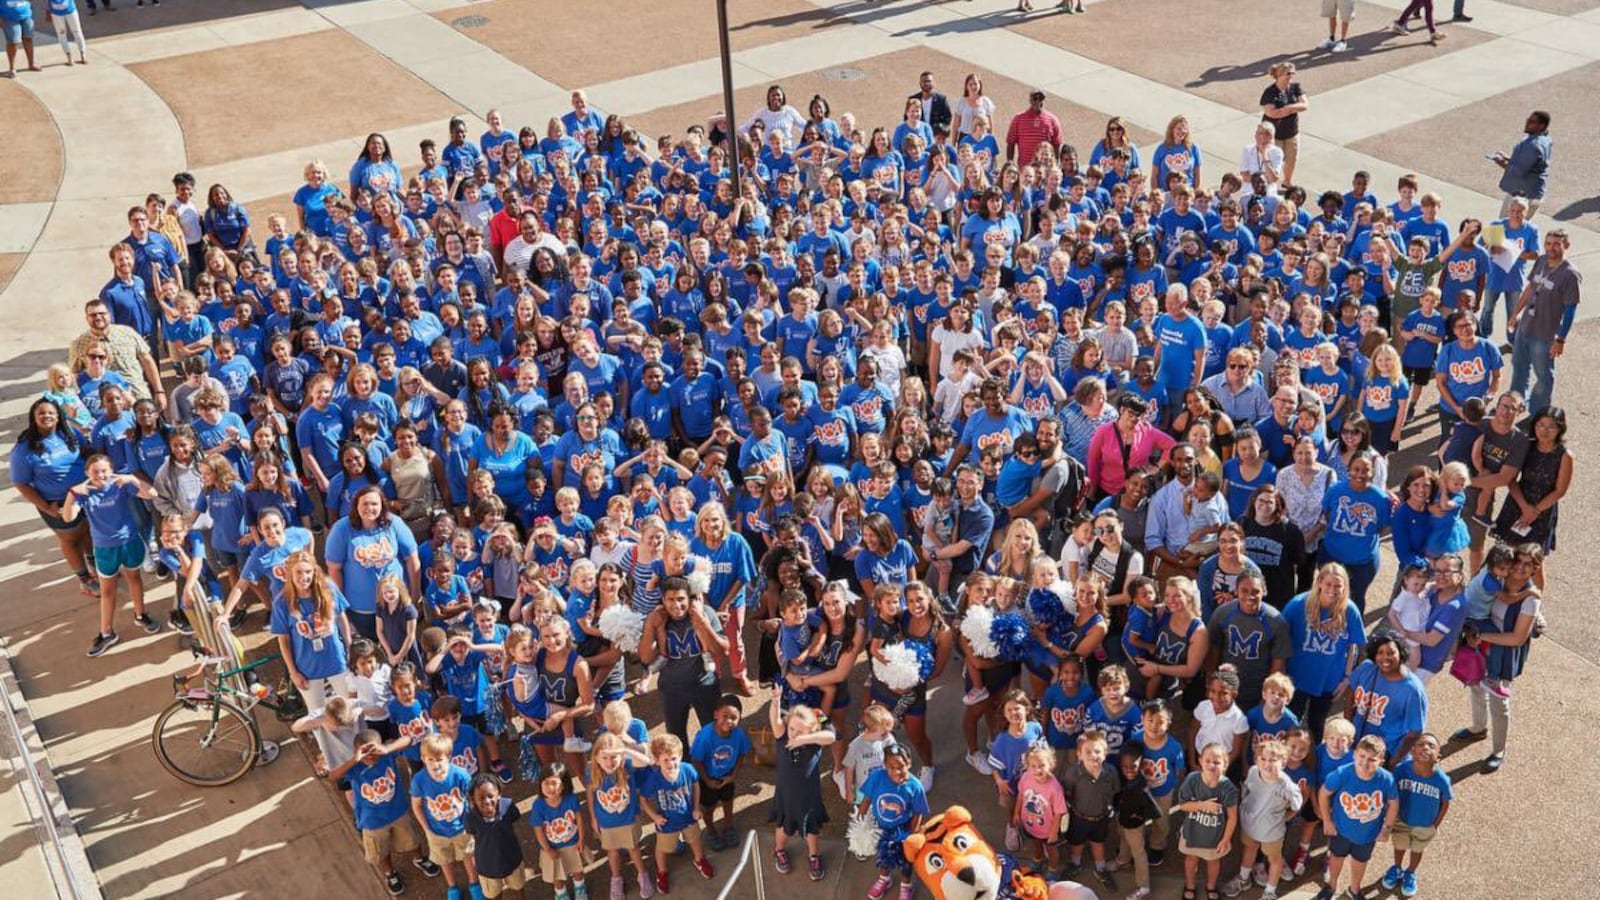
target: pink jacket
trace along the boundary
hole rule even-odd
[[[1088,451],[1087,467],[1089,482],[1108,496],[1120,492],[1127,477],[1127,469],[1150,464],[1154,455],[1157,462],[1163,462],[1176,441],[1160,429],[1143,422],[1135,425],[1135,436],[1126,467],[1123,460],[1121,440],[1116,420],[1101,426],[1092,436]]]

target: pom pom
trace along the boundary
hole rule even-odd
[[[704,597],[708,594],[711,582],[713,565],[708,559],[702,556],[694,556],[690,558],[693,564],[693,570],[687,577],[691,593],[698,597]]]
[[[1020,613],[1004,613],[994,617],[990,629],[990,638],[997,648],[999,658],[1009,661],[1019,661],[1025,658],[1031,639],[1031,634],[1026,621]]]
[[[1000,650],[992,636],[993,632],[993,624],[996,618],[992,608],[979,605],[969,607],[961,625],[961,633],[967,640],[973,652],[978,656],[988,659],[994,659],[1000,654]]]
[[[875,660],[873,666],[874,677],[890,691],[901,693],[911,690],[924,680],[915,643],[902,643],[883,647],[882,654],[885,660]]]
[[[1027,608],[1035,623],[1050,628],[1056,627],[1058,623],[1071,618],[1064,599],[1057,590],[1036,588],[1029,591],[1026,602]]]
[[[642,636],[644,617],[626,605],[618,604],[609,607],[601,614],[598,623],[598,628],[603,636],[621,651],[629,653],[636,652]]]
[[[933,649],[930,645],[919,641],[920,642],[910,642],[917,663],[918,681],[923,683],[932,676],[936,660]]]
[[[874,858],[878,852],[881,830],[873,816],[852,814],[846,831],[847,847],[849,852],[859,860],[866,860]]]

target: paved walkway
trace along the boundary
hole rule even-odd
[[[565,110],[567,90],[584,86],[597,107],[631,116],[696,100],[713,107],[720,85],[716,60],[704,59],[594,85],[556,85],[431,14],[470,6],[469,0],[306,0],[304,6],[93,42],[89,68],[53,66],[18,81],[52,113],[67,161],[54,201],[0,206],[0,252],[29,254],[3,295],[9,326],[0,330],[0,426],[14,436],[17,416],[35,394],[40,371],[81,326],[80,306],[106,279],[105,248],[124,234],[123,212],[187,165],[182,127],[165,99],[127,67],[149,61],[335,30],[359,40],[478,117],[498,106],[511,124],[534,123]],[[197,792],[177,784],[154,767],[147,734],[168,676],[182,659],[171,636],[126,638],[108,660],[85,663],[91,605],[65,583],[53,544],[13,491],[0,498],[0,627],[104,889],[109,896],[379,895],[369,872],[351,862],[353,833],[338,802],[309,775],[294,747],[283,762],[225,791]],[[846,18],[845,24],[735,53],[735,86],[746,88],[916,48],[932,49],[984,71],[1040,86],[1059,98],[1159,133],[1173,114],[1186,113],[1209,152],[1244,145],[1257,115],[1109,65],[1007,28],[1008,0],[941,3],[809,0]],[[1342,186],[1356,167],[1370,170],[1377,185],[1390,184],[1403,168],[1349,146],[1393,127],[1482,102],[1494,95],[1600,60],[1600,10],[1562,17],[1492,0],[1472,0],[1473,26],[1494,39],[1319,94],[1302,142],[1303,182]],[[1476,779],[1452,829],[1464,844],[1439,849],[1434,871],[1460,876],[1449,896],[1490,897],[1506,876],[1493,840],[1497,811],[1519,804],[1537,781],[1554,810],[1531,827],[1577,820],[1593,779],[1592,760],[1575,765],[1540,736],[1560,734],[1573,746],[1592,746],[1600,731],[1593,718],[1572,720],[1559,686],[1594,676],[1596,629],[1579,611],[1555,611],[1552,646],[1518,696],[1517,766],[1492,782]],[[224,182],[245,202],[278,196],[294,186],[306,158],[353,159],[363,134],[197,169],[201,183]],[[1532,842],[1522,879],[1538,897],[1572,893],[1600,876],[1588,859],[1575,868],[1557,855],[1559,844]],[[1445,195],[1451,217],[1491,214],[1498,200],[1427,176],[1427,186]],[[957,762],[959,746],[941,742],[941,802],[982,788]],[[1578,397],[1600,353],[1564,362],[1563,397]],[[1600,234],[1571,228],[1579,266],[1600,271]],[[441,136],[442,121],[388,130],[393,145],[408,151],[422,135]],[[1575,553],[1552,564],[1556,584],[1575,593],[1582,560]],[[1440,721],[1459,723],[1463,714],[1459,691],[1435,688]],[[852,866],[834,886],[841,893],[864,889],[863,866]],[[1585,484],[1568,528],[1581,529],[1593,484]],[[1230,150],[1207,160],[1213,171],[1235,165]],[[1574,434],[1592,445],[1590,423],[1582,420]],[[58,59],[42,39],[41,63]],[[945,696],[937,708],[954,713],[954,699]],[[1314,40],[1317,24],[1295,21]],[[1591,323],[1585,346],[1600,338]]]

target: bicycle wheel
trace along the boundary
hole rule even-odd
[[[152,739],[156,757],[162,766],[175,777],[193,785],[205,787],[226,785],[242,777],[254,767],[261,748],[261,737],[251,716],[227,699],[216,698],[208,700],[175,701],[156,719]]]

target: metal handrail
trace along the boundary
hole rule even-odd
[[[726,900],[751,859],[759,853],[758,831],[751,829],[747,834],[740,851],[738,863],[728,877],[727,881],[717,896],[716,900]],[[755,881],[755,900],[765,900],[764,882],[761,876],[761,869],[758,864]]]
[[[39,813],[33,817],[36,831],[41,824],[59,866],[60,877],[53,880],[58,889],[64,886],[73,900],[86,900],[102,897],[97,884],[94,890],[86,892],[76,876],[76,868],[63,845],[63,839],[55,818],[55,811],[46,787],[37,770],[38,762],[27,742],[13,704],[10,683],[0,684],[0,693],[4,693],[4,701],[0,706],[4,709],[7,731],[16,745],[20,762],[26,771],[29,783],[39,804]]]

